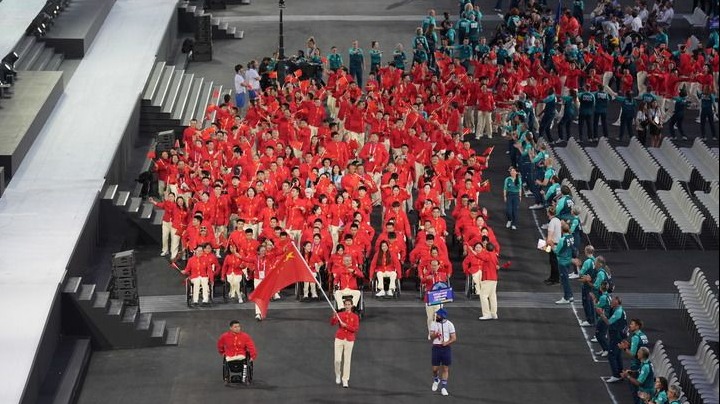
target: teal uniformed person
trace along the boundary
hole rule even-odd
[[[595,104],[595,95],[589,91],[589,85],[586,83],[584,91],[578,94],[580,104],[578,125],[580,141],[581,139],[583,141],[587,139],[583,136],[583,126],[586,126],[588,140],[592,135],[593,137],[592,122]]]
[[[349,56],[349,72],[350,76],[354,78],[359,88],[363,88],[363,74],[364,66],[365,62],[363,49],[359,47],[357,39],[352,42],[352,47],[348,50]]]
[[[594,294],[596,296],[595,309],[596,317],[601,318],[602,316],[611,317],[612,313],[612,309],[611,305],[612,297],[607,291],[608,286],[607,282],[602,282],[599,291]],[[609,347],[607,336],[608,324],[604,321],[596,321],[595,338],[601,349],[594,354],[605,357],[608,355]],[[598,260],[595,261],[596,272],[597,274]]]
[[[480,40],[479,44],[475,47],[475,52],[478,59],[480,59],[489,54],[491,48],[487,45],[487,41],[486,37],[481,37]]]
[[[331,49],[330,53],[327,58],[328,60],[328,66],[330,70],[335,71],[341,68],[343,64],[342,57],[338,52],[337,54],[337,47],[333,46]]]
[[[629,91],[623,96],[619,96],[615,97],[615,100],[621,103],[620,128],[618,140],[624,140],[624,133],[627,129],[629,139],[633,136],[633,121],[635,118],[637,111],[637,101],[632,97],[632,93]]]
[[[393,53],[393,60],[395,67],[401,70],[405,71],[405,64],[407,57],[402,44],[398,43]]]
[[[370,73],[377,75],[379,69],[382,62],[382,56],[383,52],[379,48],[379,41],[372,41],[371,45],[371,49],[369,50],[370,60]]]
[[[666,378],[661,376],[655,378],[654,390],[654,394],[641,393],[639,396],[641,400],[645,403],[652,404],[668,404],[668,382]]]
[[[569,274],[571,270],[573,254],[573,245],[574,241],[572,236],[569,231],[569,225],[565,222],[561,223],[562,234],[554,249],[554,252],[557,258],[560,276],[563,292],[563,298],[557,301],[556,304],[567,304],[573,302],[573,295],[569,280]]]
[[[416,35],[413,39],[413,47],[414,53],[413,64],[418,63],[422,63],[427,62],[428,58],[429,49],[429,45],[427,39],[424,34],[421,28],[416,28]]]
[[[570,188],[566,185],[561,185],[561,195],[557,202],[556,207],[556,216],[560,219],[564,221],[569,221],[572,217],[572,210],[574,203],[572,197]]]
[[[509,167],[509,176],[504,180],[503,191],[503,195],[506,206],[506,215],[507,219],[506,228],[511,228],[515,231],[518,217],[518,211],[522,196],[522,180],[520,175],[515,167]]]
[[[601,124],[603,129],[603,136],[607,138],[608,137],[607,118],[607,109],[611,96],[602,88],[594,93],[595,103],[593,114],[593,137],[596,142],[598,139],[598,124]]]
[[[622,372],[622,377],[627,379],[637,392],[650,395],[655,393],[655,378],[653,366],[649,359],[650,353],[649,349],[646,347],[641,347],[638,351],[637,355],[640,362],[640,366],[635,377],[635,372],[629,369]],[[642,402],[636,392],[634,399],[636,403],[642,403]]]
[[[612,315],[608,318],[604,313],[600,314],[600,319],[608,325],[608,361],[611,369],[612,375],[606,382],[611,383],[616,382],[621,380],[621,372],[623,369],[623,362],[621,352],[618,345],[624,338],[624,331],[627,324],[627,319],[626,314],[622,306],[622,299],[618,296],[614,296],[611,301]]]
[[[698,98],[700,98],[701,109],[700,114],[700,123],[701,135],[705,140],[709,140],[705,135],[705,124],[708,123],[713,140],[717,138],[714,125],[713,106],[717,101],[715,94],[711,93],[709,86],[706,86],[702,93],[698,93]]]
[[[455,49],[455,57],[460,60],[460,64],[467,70],[469,70],[470,64],[470,59],[472,56],[472,48],[469,43],[469,39],[465,38],[461,45],[457,45]]]
[[[445,34],[445,38],[447,39],[448,43],[449,46],[453,46],[456,44],[457,40],[457,32],[455,28],[453,27],[449,27]]]
[[[558,124],[558,141],[568,140],[571,137],[570,130],[571,123],[576,119],[578,112],[577,105],[578,101],[577,97],[577,93],[575,89],[571,89],[568,96],[561,96],[561,102],[563,106],[562,110],[563,112],[560,120]],[[565,137],[563,134],[563,128],[564,129]]]
[[[594,249],[593,245],[589,245],[584,248],[585,259],[582,263],[579,272],[579,279],[582,283],[581,289],[583,310],[586,318],[580,325],[584,327],[590,327],[595,325],[596,318],[593,300],[591,295],[592,291],[592,286],[591,281],[596,275]]]
[[[553,88],[549,88],[549,95],[539,102],[546,104],[545,107],[541,113],[542,117],[539,126],[539,136],[544,136],[548,142],[554,142],[551,133],[551,125],[555,118],[556,112],[556,105],[558,101]]]
[[[454,28],[457,33],[458,37],[458,43],[462,43],[464,39],[469,37],[470,21],[466,18],[463,15],[456,23]]]
[[[681,388],[677,385],[671,385],[668,389],[667,397],[668,397],[669,404],[681,404]]]
[[[674,127],[676,126],[683,140],[687,140],[684,130],[683,125],[684,115],[687,104],[687,94],[684,88],[683,88],[678,96],[672,98],[675,103],[674,106],[673,114],[668,122],[668,126],[671,138],[676,139],[675,129]]]
[[[637,355],[639,349],[649,344],[648,336],[642,331],[643,323],[640,319],[635,318],[630,321],[628,326],[629,334],[629,341],[623,341],[623,351],[630,356],[630,370],[637,371],[640,367],[640,361]]]

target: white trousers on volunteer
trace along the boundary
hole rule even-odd
[[[354,346],[354,342],[336,338],[334,344],[334,367],[336,378],[340,378],[345,383],[349,382],[350,376],[352,352]]]
[[[493,128],[492,115],[492,111],[478,111],[478,121],[475,134],[477,138],[487,133],[488,138],[492,138]]]

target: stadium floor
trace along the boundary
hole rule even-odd
[[[317,308],[270,307],[269,318],[259,324],[252,319],[252,310],[233,310],[231,305],[221,310],[199,310],[157,314],[171,325],[182,327],[179,347],[94,352],[78,403],[170,403],[218,402],[238,399],[248,402],[398,402],[433,402],[444,399],[430,391],[429,344],[425,336],[425,317],[423,307],[393,307],[394,301],[386,301],[369,308],[358,335],[349,390],[335,387],[332,368],[332,343],[334,328],[327,324],[331,311],[319,303]],[[599,402],[631,403],[628,385],[606,385],[599,377],[609,375],[608,363],[596,362],[586,341],[572,309],[515,307],[504,307],[503,292],[557,293],[560,298],[560,287],[543,285],[548,272],[547,257],[533,248],[539,233],[527,200],[523,201],[518,231],[506,230],[501,185],[509,165],[505,140],[495,138],[472,143],[480,152],[489,145],[497,145],[485,176],[492,181],[492,193],[481,196],[490,213],[490,222],[502,246],[503,261],[512,260],[511,268],[501,271],[498,288],[500,321],[478,322],[478,302],[448,305],[451,320],[456,326],[459,340],[455,347],[449,387],[453,402],[517,403],[522,402],[549,402],[560,403]],[[618,293],[673,293],[673,280],[689,278],[693,267],[702,266],[711,282],[717,280],[718,251],[635,251],[602,251],[614,271]],[[253,386],[245,388],[227,388],[222,385],[220,357],[215,350],[216,339],[232,318],[238,318],[257,343],[259,351]],[[232,63],[262,56],[253,52],[274,48],[276,24],[254,23],[245,25],[246,37],[243,41],[216,41],[213,63],[191,65],[189,71],[230,86]],[[381,30],[383,47],[389,50],[396,34],[411,38],[413,24],[370,24],[326,22],[315,33],[299,23],[287,25],[288,50],[301,46],[307,36],[329,37],[345,45],[355,33],[362,43],[369,43]],[[159,245],[137,246],[140,296],[174,296],[185,294],[181,279],[158,254]],[[630,310],[628,315],[644,319],[650,340],[663,339],[674,363],[677,355],[694,353],[695,347],[689,332],[684,329],[679,310],[651,309]],[[431,2],[402,2],[408,15],[424,14]],[[700,130],[694,120],[697,111],[688,111],[685,130],[693,137]],[[455,264],[454,287],[462,289],[464,281]],[[611,122],[618,114],[614,105],[609,114]],[[610,137],[617,136],[617,127],[610,126]],[[457,251],[451,250],[453,260],[458,263]],[[406,293],[403,303],[415,298]]]

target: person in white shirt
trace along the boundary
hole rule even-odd
[[[244,68],[242,64],[237,64],[235,67],[235,71],[236,73],[234,78],[235,96],[236,105],[239,110],[243,109],[246,103],[247,85],[244,75]]]
[[[659,11],[657,19],[657,24],[666,28],[670,27],[672,20],[674,16],[674,10],[670,1]]]
[[[254,100],[260,92],[261,87],[260,83],[261,77],[257,70],[257,60],[253,60],[248,63],[248,68],[246,72],[244,78],[246,83],[249,87],[248,95],[250,101]]]
[[[437,391],[439,386],[443,396],[448,396],[447,384],[449,373],[449,368],[452,362],[451,348],[451,344],[457,341],[455,328],[453,323],[447,320],[448,314],[445,309],[440,309],[435,314],[435,320],[431,325],[429,332],[429,336],[432,342],[432,363],[433,381],[431,391]]]
[[[559,241],[562,233],[561,228],[561,220],[556,217],[555,207],[551,206],[547,210],[549,221],[547,231],[546,245],[550,247],[549,255],[550,273],[550,277],[543,282],[548,285],[554,285],[559,283],[560,277],[557,258],[553,250],[555,246]]]

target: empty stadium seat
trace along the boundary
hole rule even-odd
[[[716,182],[720,180],[720,166],[718,163],[718,158],[706,145],[700,138],[696,138],[691,148],[682,148],[680,149],[682,153],[687,159],[690,164],[695,168],[703,179],[707,182]]]
[[[612,183],[617,183],[621,185],[625,182],[628,166],[620,157],[610,145],[606,137],[601,137],[598,143],[597,147],[587,147],[583,149],[586,152],[607,182]]]
[[[676,226],[673,232],[678,239],[682,247],[684,247],[687,235],[691,236],[702,250],[703,246],[700,240],[700,236],[705,218],[683,187],[680,182],[676,180],[669,191],[657,191],[658,196]]]
[[[626,237],[630,222],[630,214],[620,203],[610,187],[603,181],[599,179],[592,190],[584,190],[580,192],[587,200],[592,207],[598,220],[602,223],[605,229],[604,235],[604,239],[609,248],[612,241],[612,234],[618,234],[621,238],[626,249],[629,249]]]
[[[588,188],[592,187],[593,182],[596,177],[595,169],[588,155],[572,136],[568,142],[566,147],[557,147],[553,149],[555,155],[561,160],[571,179],[577,183],[585,183]]]
[[[637,179],[633,179],[630,184],[628,190],[618,189],[615,190],[615,194],[629,212],[631,219],[637,224],[636,236],[642,242],[643,247],[647,247],[647,235],[654,235],[663,248],[666,249],[662,236],[667,218],[665,214],[650,197],[640,184]]]
[[[633,174],[639,181],[654,184],[658,181],[660,166],[652,157],[646,148],[634,137],[632,137],[627,147],[616,147],[616,151],[624,160]]]

